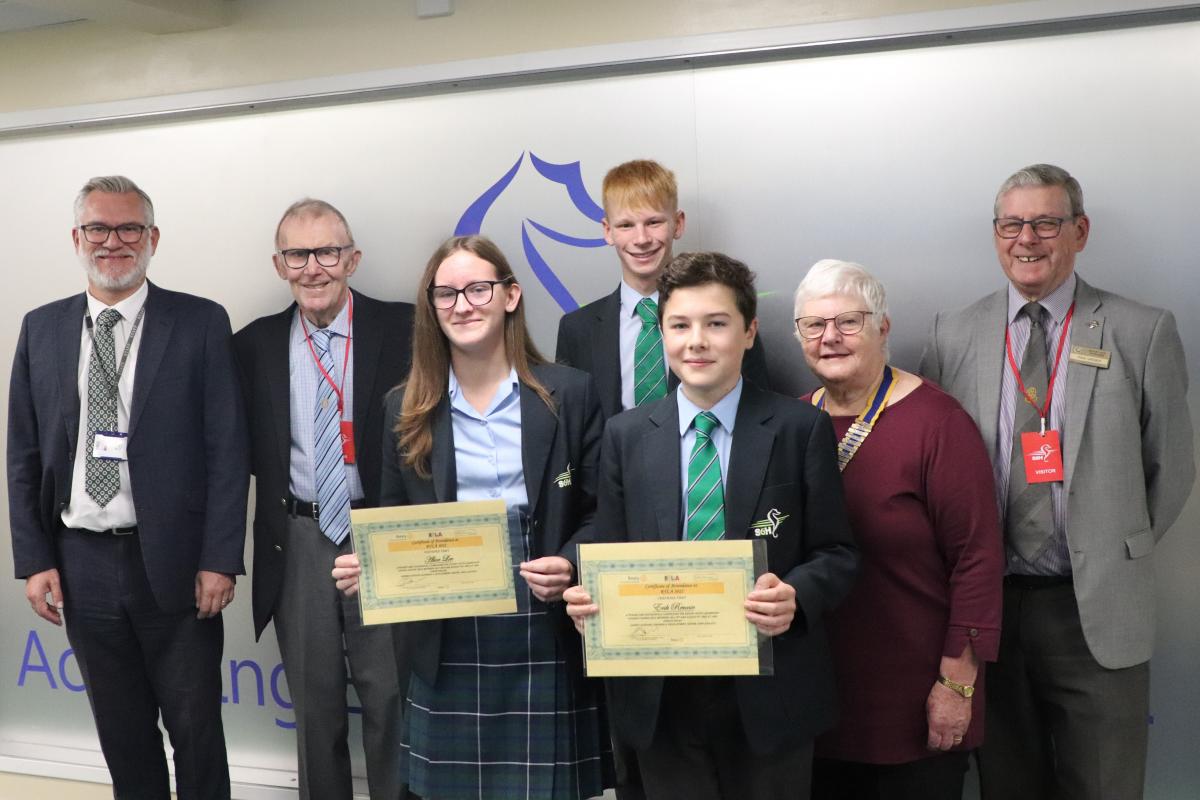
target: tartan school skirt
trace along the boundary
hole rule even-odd
[[[412,675],[405,704],[402,741],[402,776],[412,793],[426,800],[580,800],[601,795],[612,750],[598,710],[599,681],[571,680],[558,637],[547,633],[548,607],[533,596],[524,580],[516,575],[518,611],[512,614],[450,619],[443,622],[442,650],[436,686]],[[528,553],[528,521],[523,514],[520,521],[521,536],[512,536],[515,565]]]

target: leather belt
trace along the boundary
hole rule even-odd
[[[120,527],[101,530],[83,529],[75,529],[84,533],[102,535],[123,536],[136,534],[138,531],[137,525],[128,527]]]
[[[316,502],[301,501],[294,498],[285,498],[283,504],[290,516],[301,516],[319,520],[319,504]],[[365,507],[365,500],[351,500],[351,508],[356,509]]]

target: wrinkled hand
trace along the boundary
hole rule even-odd
[[[965,698],[940,683],[935,682],[927,699],[926,706],[928,730],[927,748],[931,750],[946,751],[961,744],[970,723],[972,710],[972,700]]]
[[[63,597],[59,573],[57,569],[52,568],[26,577],[26,596],[34,612],[40,617],[56,625],[62,625]],[[47,594],[52,600],[47,604]]]
[[[357,553],[349,553],[336,557],[331,574],[335,582],[336,588],[348,597],[355,595],[358,590],[359,578],[361,574],[361,567]]]
[[[198,610],[197,619],[205,619],[213,617],[220,613],[234,598],[234,580],[231,576],[221,573],[202,570],[197,573],[195,580],[195,603]]]
[[[520,564],[520,574],[526,581],[535,597],[546,603],[558,600],[562,597],[564,590],[570,586],[573,574],[572,565],[567,559],[559,556],[547,556]]]
[[[746,610],[746,618],[762,633],[767,636],[774,636],[787,632],[794,618],[796,607],[794,587],[784,582],[773,573],[765,573],[756,580],[754,589],[748,594],[744,606]]]
[[[582,635],[584,631],[584,623],[587,618],[597,613],[599,608],[592,600],[587,591],[580,585],[575,585],[565,590],[562,597],[566,604],[567,613],[571,618],[577,631]]]

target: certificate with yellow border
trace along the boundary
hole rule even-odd
[[[501,499],[353,510],[351,514],[353,542],[362,568],[359,584],[360,607],[364,625],[516,612],[517,608],[505,502]]]
[[[745,617],[744,602],[759,575],[767,571],[765,541],[748,539],[706,542],[645,542],[580,545],[579,552],[580,581],[600,611],[586,620],[584,637],[587,674],[592,677],[671,675],[750,675],[773,674],[771,643]]]

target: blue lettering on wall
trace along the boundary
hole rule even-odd
[[[293,704],[290,700],[290,696],[286,699],[281,695],[280,690],[281,678],[283,678],[282,683],[286,684],[282,662],[272,670],[270,681],[272,698],[278,707],[289,711],[293,709]],[[286,729],[294,729],[296,725],[295,721],[286,721],[275,717],[275,723],[278,727]]]
[[[25,686],[26,676],[30,673],[44,673],[51,689],[58,689],[53,672],[48,661],[44,649],[35,630],[30,630],[28,636],[17,684],[20,688]],[[37,665],[30,661],[35,648],[38,658]]]
[[[64,650],[59,659],[58,666],[59,670],[58,674],[63,685],[69,690],[73,692],[83,692],[85,688],[82,677],[78,683],[74,683],[68,678],[67,669],[69,663],[78,669],[78,664],[75,658],[73,649],[69,648]]]
[[[291,712],[293,708],[282,663],[277,663],[270,670],[268,679],[264,665],[253,659],[229,659],[228,664],[229,696],[222,695],[222,704],[240,705],[246,703],[263,707],[267,705],[268,680],[270,699],[280,712]],[[83,692],[85,688],[73,650],[67,647],[53,659],[54,653],[48,653],[36,630],[29,629],[17,679],[18,687],[34,689],[43,688],[39,675],[45,678],[44,688],[55,690],[62,688],[74,693]],[[276,716],[273,721],[277,727],[290,730],[297,726],[294,720]],[[361,708],[350,706],[350,713],[361,713]]]

